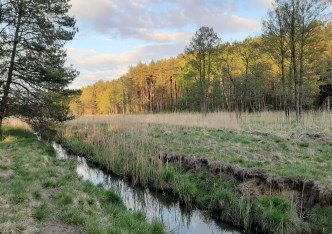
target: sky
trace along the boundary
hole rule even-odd
[[[119,78],[127,72],[130,65],[135,65],[141,62],[148,63],[152,60],[159,60],[174,57],[183,52],[196,31],[203,26],[213,27],[222,41],[235,41],[242,40],[248,36],[258,36],[261,31],[261,21],[266,15],[268,10],[272,5],[272,0],[71,0],[71,6],[70,15],[76,18],[79,31],[72,42],[66,43],[67,57],[67,63],[73,65],[81,74],[70,84],[70,88],[81,88],[95,83],[100,80],[107,81]]]

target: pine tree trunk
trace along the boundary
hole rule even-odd
[[[8,100],[10,88],[10,86],[12,82],[13,73],[14,69],[17,46],[19,42],[19,33],[21,25],[21,18],[22,16],[20,11],[19,13],[14,37],[13,46],[11,53],[10,65],[8,71],[7,80],[4,87],[4,92],[0,105],[0,137],[2,137],[2,129],[3,119],[5,116],[8,106]]]

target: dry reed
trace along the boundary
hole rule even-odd
[[[31,130],[31,127],[29,125],[18,118],[12,117],[8,117],[10,118],[5,118],[3,122],[3,126],[6,128],[19,128],[27,130]]]
[[[108,124],[111,129],[123,129],[134,128],[148,124],[156,124],[182,126],[198,127],[218,129],[226,129],[238,131],[259,131],[271,133],[275,135],[283,137],[291,135],[295,136],[299,136],[304,133],[319,133],[325,135],[331,135],[332,125],[332,112],[325,112],[311,111],[305,113],[301,122],[297,123],[295,120],[295,115],[293,112],[288,119],[285,117],[283,112],[271,112],[249,113],[245,113],[240,116],[234,112],[224,112],[208,113],[206,116],[198,113],[179,113],[157,114],[116,115],[84,116],[77,118],[66,123],[67,126],[99,124]]]

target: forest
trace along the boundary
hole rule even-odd
[[[222,37],[215,32],[213,28],[201,27],[192,38],[189,44],[182,53],[175,57],[148,63],[140,63],[129,68],[127,73],[115,80],[105,82],[101,80],[93,85],[83,88],[81,93],[73,98],[70,103],[70,110],[73,115],[88,115],[130,113],[151,112],[179,112],[183,111],[196,112],[235,111],[239,113],[248,112],[258,112],[263,110],[284,111],[287,117],[293,110],[299,120],[303,112],[310,109],[330,109],[332,92],[332,23],[324,12],[327,6],[320,1],[306,1],[305,7],[277,0],[275,5],[270,9],[262,23],[262,35],[253,38],[248,37],[242,41],[228,42],[223,42]]]

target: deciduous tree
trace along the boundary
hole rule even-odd
[[[201,91],[201,112],[206,113],[208,109],[208,91],[210,86],[212,71],[212,64],[214,60],[213,56],[217,50],[217,46],[219,45],[220,39],[217,34],[212,28],[206,27],[201,27],[195,34],[192,39],[189,45],[184,51],[188,54],[194,54],[195,59],[191,61],[192,65],[197,71],[199,75],[199,83]]]

